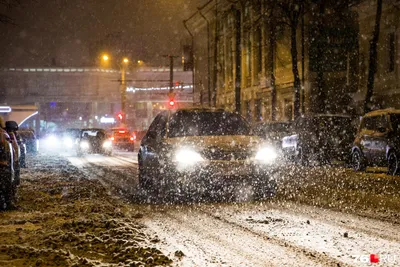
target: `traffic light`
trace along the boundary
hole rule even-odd
[[[122,111],[121,113],[120,111],[117,115],[118,118],[121,122],[123,118],[123,116]]]
[[[169,101],[169,105],[170,107],[174,107],[175,105],[175,101],[172,97]]]

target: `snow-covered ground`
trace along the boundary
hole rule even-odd
[[[71,155],[42,155],[28,158],[28,169],[23,170],[22,181],[16,210],[0,213],[0,266],[42,265],[47,266],[139,265],[208,266],[370,266],[371,253],[380,259],[378,266],[400,266],[399,190],[400,186],[400,177],[387,176],[380,169],[371,169],[366,173],[355,173],[342,167],[323,167],[303,168],[288,164],[278,174],[279,191],[275,199],[254,202],[242,190],[234,191],[240,195],[236,198],[224,197],[174,199],[166,197],[159,201],[137,188],[137,153],[117,151],[111,157],[92,155],[78,157]],[[231,202],[239,198],[242,202]]]

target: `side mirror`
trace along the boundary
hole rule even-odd
[[[14,121],[6,121],[5,126],[6,126],[6,130],[9,131],[17,131],[19,128],[18,124]]]

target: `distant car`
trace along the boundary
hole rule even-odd
[[[76,142],[76,151],[78,155],[89,154],[97,154],[112,155],[112,142],[108,137],[106,132],[104,129],[94,128],[81,129],[80,132],[79,137]]]
[[[14,151],[9,134],[5,130],[0,127],[0,211],[11,206],[13,201],[15,197],[16,191],[15,168]]]
[[[236,183],[246,183],[253,188],[257,196],[274,195],[276,188],[276,184],[273,175],[275,168],[276,153],[274,149],[264,144],[263,140],[257,136],[252,135],[250,127],[244,118],[237,114],[221,110],[207,109],[179,109],[174,111],[165,111],[156,116],[149,128],[141,143],[138,155],[139,173],[139,183],[142,188],[149,189],[155,189],[164,191],[170,188],[176,188],[183,191],[200,190],[207,190],[216,187],[227,187]]]
[[[391,175],[395,175],[400,173],[400,110],[390,109],[382,110],[373,111],[364,115],[361,122],[351,150],[352,166],[355,171],[364,171],[367,166],[387,166],[388,168],[387,172]]]
[[[335,115],[327,114],[310,114],[296,120],[293,124],[292,131],[292,135],[287,136],[282,139],[282,148],[286,157],[302,164],[307,164],[313,160],[322,163],[328,163],[335,160],[348,162],[351,149],[352,140],[354,140],[356,129],[354,125],[354,119],[352,116],[339,114]]]
[[[39,149],[39,142],[36,137],[34,132],[30,130],[25,130],[18,130],[18,132],[21,137],[24,141],[26,146],[27,153],[38,153]]]
[[[63,131],[58,130],[56,131],[51,131],[46,133],[41,137],[40,141],[40,145],[43,149],[44,150],[52,152],[60,152],[64,149],[63,136]]]
[[[128,129],[122,128],[115,128],[111,129],[111,138],[113,145],[115,148],[126,149],[129,151],[134,151],[136,139],[136,136],[134,132],[132,134]]]

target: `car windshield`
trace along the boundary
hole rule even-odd
[[[184,111],[175,113],[170,119],[168,137],[197,136],[209,136],[232,135],[250,135],[251,132],[248,124],[241,116],[227,112],[188,112]]]

